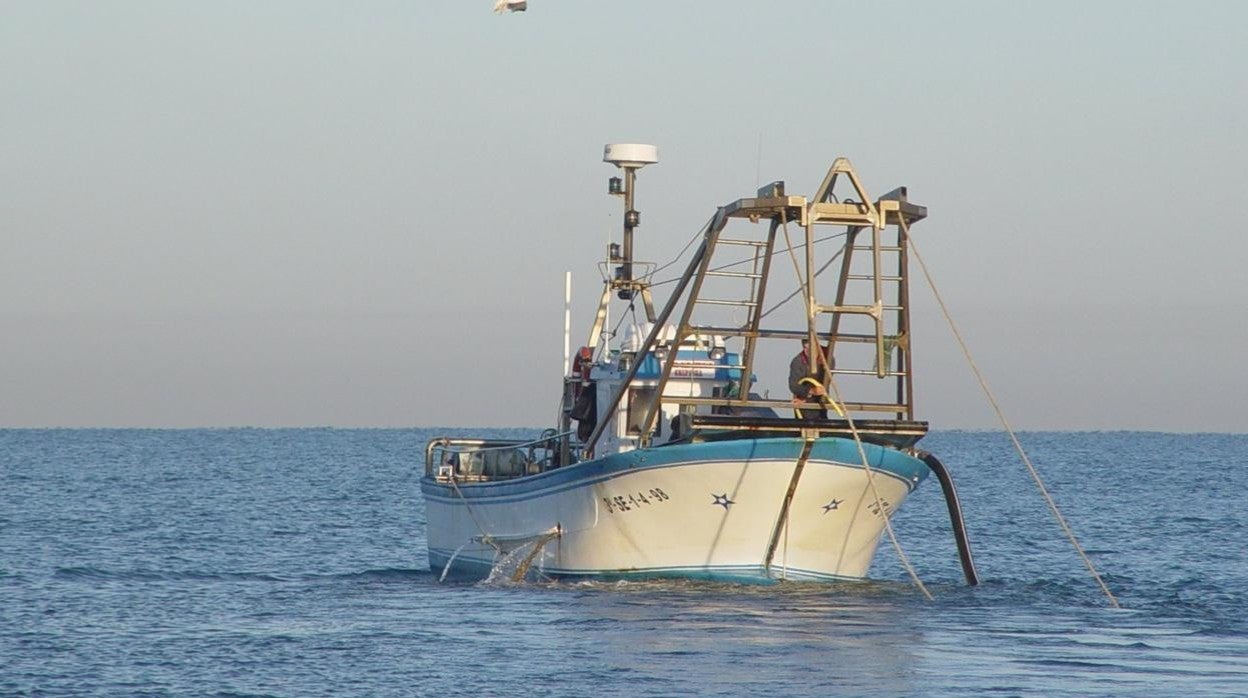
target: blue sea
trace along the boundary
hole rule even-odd
[[[958,485],[982,585],[965,586],[939,486],[930,478],[893,520],[901,545],[935,598],[929,602],[913,586],[886,540],[881,546],[869,582],[756,586],[688,582],[443,584],[428,571],[423,507],[418,486],[424,442],[442,430],[0,430],[0,694],[5,696],[840,695],[1247,695],[1248,686],[1248,435],[1133,433],[1025,433],[1019,436],[1123,609],[1113,610],[1063,536],[1004,433],[935,432],[922,442],[951,468]],[[491,430],[492,437],[527,436],[525,430]]]

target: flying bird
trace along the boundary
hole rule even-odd
[[[496,13],[503,13],[504,11],[519,12],[526,11],[527,7],[527,0],[497,0],[492,11]]]

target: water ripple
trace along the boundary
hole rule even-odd
[[[438,583],[426,566],[423,510],[414,476],[427,430],[313,430],[60,430],[0,432],[0,682],[0,695],[140,695],[299,696],[448,694],[599,695],[1240,695],[1248,681],[1248,572],[1240,560],[1248,515],[1236,498],[1248,485],[1248,468],[1219,468],[1219,488],[1203,485],[1208,467],[1190,454],[1244,452],[1248,437],[1117,433],[1021,435],[1068,517],[1125,608],[1112,610],[1056,528],[1000,434],[937,431],[924,444],[954,468],[983,584],[972,589],[963,583],[938,488],[922,488],[893,519],[899,538],[936,600],[922,599],[885,545],[867,582],[830,585],[786,583],[764,586],[682,581]]]

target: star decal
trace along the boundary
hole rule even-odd
[[[712,494],[713,499],[714,497],[713,505],[718,505],[723,506],[726,511],[729,509],[730,505],[735,504],[735,502],[728,498],[727,494]]]
[[[824,514],[828,513],[830,511],[838,509],[839,505],[844,500],[832,499],[829,503],[823,506]]]

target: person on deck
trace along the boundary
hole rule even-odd
[[[801,339],[802,351],[791,360],[789,374],[789,387],[793,397],[792,401],[798,418],[805,419],[819,418],[826,419],[827,411],[821,399],[826,393],[824,382],[826,378],[826,368],[821,361],[819,366],[812,367],[810,358],[809,339]],[[813,402],[818,403],[820,407],[814,408],[810,407],[803,409],[799,406]]]

